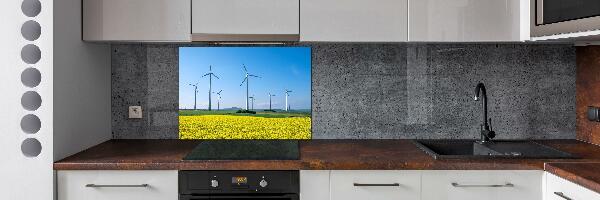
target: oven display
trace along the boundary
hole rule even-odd
[[[247,177],[237,176],[236,177],[232,177],[232,184],[237,185],[247,185],[248,179]]]

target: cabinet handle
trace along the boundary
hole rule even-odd
[[[498,184],[482,185],[463,185],[455,182],[450,184],[454,187],[514,187],[514,184],[510,183],[502,184]]]
[[[134,188],[140,187],[144,187],[144,188],[149,186],[149,184],[130,185],[108,185],[90,184],[86,184],[85,187],[100,188],[106,187],[111,188],[115,188],[132,187],[136,187]]]
[[[367,184],[357,183],[353,183],[354,186],[359,187],[374,187],[372,186],[379,187],[384,186],[384,187],[388,186],[386,187],[400,186],[400,184],[399,183],[383,184]]]
[[[565,195],[563,194],[565,193],[559,192],[554,192],[554,194],[566,200],[574,200],[572,198],[568,197]]]

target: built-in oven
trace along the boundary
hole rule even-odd
[[[532,24],[531,35],[535,37],[563,34],[596,30],[600,30],[600,0],[532,0]]]
[[[220,200],[248,200],[252,199],[257,200],[299,200],[299,171],[179,171],[179,200],[207,200],[211,199]]]

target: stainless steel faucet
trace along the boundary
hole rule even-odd
[[[481,125],[480,130],[481,138],[480,143],[485,143],[490,141],[495,137],[495,133],[492,129],[491,124],[491,118],[489,118],[489,124],[488,121],[488,113],[487,100],[487,96],[485,87],[483,83],[478,83],[476,87],[475,92],[474,100],[479,101],[482,97],[483,99],[482,103],[483,111],[483,122]],[[481,98],[480,95],[480,91],[481,93]]]

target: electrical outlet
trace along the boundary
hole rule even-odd
[[[141,119],[143,115],[142,114],[142,107],[140,106],[129,106],[129,118],[132,119]]]

